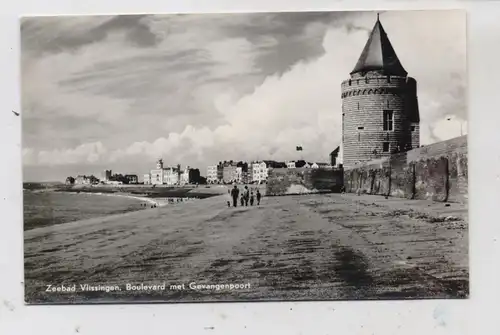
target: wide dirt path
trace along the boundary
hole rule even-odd
[[[467,208],[462,205],[392,199],[386,200],[381,196],[325,195],[289,196],[265,198],[260,207],[226,208],[226,197],[216,197],[199,201],[100,219],[96,219],[27,231],[25,237],[26,295],[29,302],[45,303],[56,302],[100,302],[168,300],[174,302],[191,301],[278,300],[282,299],[307,300],[401,298],[440,298],[463,297],[468,296],[468,233]],[[46,285],[86,284],[119,285],[123,290],[112,292],[45,293]],[[189,282],[201,284],[251,284],[250,289],[209,291],[188,289]],[[166,282],[168,289],[161,291],[139,292],[125,290],[125,284],[149,284]],[[185,284],[186,289],[169,289],[170,285]]]

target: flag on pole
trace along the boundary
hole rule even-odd
[[[296,151],[303,151],[303,150],[302,146],[296,146]]]

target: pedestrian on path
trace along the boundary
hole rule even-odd
[[[250,197],[250,206],[253,206],[254,202],[254,195],[252,190]]]
[[[260,191],[258,189],[256,193],[257,205],[260,205],[261,195]]]
[[[235,185],[233,189],[231,190],[231,194],[233,201],[233,206],[236,207],[237,207],[237,202],[239,194],[239,190],[237,186]]]
[[[245,206],[248,206],[249,198],[249,191],[248,186],[245,186],[244,196],[245,200]]]

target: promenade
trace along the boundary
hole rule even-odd
[[[467,207],[463,205],[436,203],[421,200],[385,199],[379,196],[342,194],[265,197],[259,207],[226,208],[227,194],[193,202],[31,230],[25,233],[26,301],[39,303],[62,302],[170,301],[175,302],[200,301],[370,299],[387,298],[445,298],[464,297],[468,295],[468,230]],[[194,282],[200,284],[251,284],[247,289],[210,291],[189,289],[154,291],[132,291],[53,293],[45,292],[47,285],[107,285],[146,284],[187,285]]]

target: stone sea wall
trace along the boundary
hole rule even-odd
[[[316,169],[306,168],[295,168],[293,169],[282,168],[269,170],[268,182],[266,188],[266,196],[272,196],[298,194],[336,192],[340,192],[343,182],[343,171],[339,169],[329,168],[320,168]]]
[[[358,167],[344,171],[345,192],[356,192],[385,195],[413,199],[426,199],[447,202],[466,202],[468,198],[468,165],[467,136],[460,137],[419,148],[403,153],[393,155],[387,159],[365,163]]]

